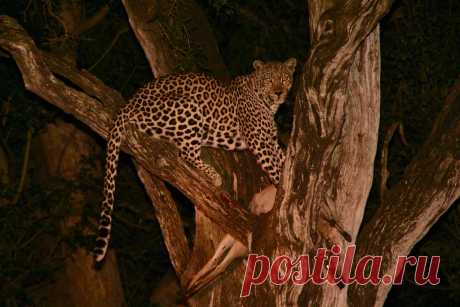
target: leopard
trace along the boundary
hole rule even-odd
[[[222,186],[222,177],[211,165],[205,163],[200,156],[202,147],[222,148],[226,150],[249,150],[256,158],[257,162],[268,175],[271,182],[276,185],[280,179],[280,172],[285,155],[278,141],[278,133],[275,116],[279,106],[285,102],[292,85],[297,62],[295,58],[290,58],[284,62],[255,60],[253,64],[253,71],[248,74],[235,77],[232,81],[223,82],[203,73],[188,73],[167,75],[156,79],[139,89],[124,107],[118,113],[108,137],[102,208],[99,223],[98,236],[94,253],[96,266],[100,266],[106,255],[110,238],[115,189],[115,182],[120,151],[128,125],[150,137],[167,140],[175,145],[178,149],[180,157],[204,173],[214,186]]]

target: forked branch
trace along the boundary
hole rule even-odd
[[[0,16],[0,47],[12,55],[22,74],[26,88],[67,113],[72,115],[103,137],[107,138],[116,106],[114,102],[120,102],[119,95],[114,95],[112,89],[107,96],[104,91],[107,87],[93,76],[86,72],[80,72],[73,70],[71,75],[60,69],[59,73],[78,85],[84,92],[68,86],[54,75],[43,59],[42,53],[25,31],[14,19],[7,16]],[[128,141],[122,149],[133,156],[138,163],[149,172],[170,183],[182,192],[195,204],[199,204],[201,211],[224,230],[242,242],[246,244],[251,224],[251,215],[236,203],[227,200],[231,199],[226,192],[214,187],[207,181],[205,176],[185,164],[175,153],[174,146],[168,143],[143,137],[128,137]],[[129,135],[139,135],[135,132],[129,131]]]
[[[369,223],[363,229],[359,236],[357,243],[357,257],[364,255],[384,255],[381,270],[381,276],[388,275],[393,277],[398,256],[407,256],[415,245],[429,230],[432,226],[448,209],[460,195],[460,148],[459,144],[460,126],[460,78],[453,87],[446,100],[445,106],[437,118],[431,134],[417,155],[408,166],[401,180],[385,194],[384,201]],[[349,292],[349,305],[358,306],[382,306],[392,285],[380,284],[376,287],[370,286],[365,287],[352,285]]]

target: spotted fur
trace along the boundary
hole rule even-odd
[[[280,104],[284,102],[292,83],[296,60],[291,58],[285,62],[264,62],[257,60],[253,63],[254,71],[249,75],[237,77],[227,85],[203,74],[187,74],[166,76],[153,81],[138,91],[126,106],[122,108],[116,119],[108,140],[103,209],[100,220],[99,235],[96,243],[95,256],[96,263],[101,262],[105,257],[110,236],[115,187],[120,147],[124,136],[124,130],[127,124],[134,124],[139,130],[157,138],[167,139],[177,145],[181,157],[205,173],[215,185],[220,186],[222,181],[220,176],[213,167],[203,162],[200,157],[201,146],[219,147],[228,150],[240,150],[249,149],[257,158],[258,162],[274,184],[278,183],[280,176],[280,169],[284,159],[284,154],[277,141],[277,131],[274,116]]]

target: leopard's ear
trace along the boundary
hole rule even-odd
[[[263,67],[264,64],[263,61],[259,60],[254,60],[253,65],[254,69],[257,70]]]
[[[291,73],[294,73],[297,62],[298,61],[294,58],[289,58],[285,63],[286,66]]]

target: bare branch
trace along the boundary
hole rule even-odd
[[[106,57],[113,48],[122,34],[126,33],[128,30],[128,28],[126,27],[122,27],[122,28],[118,30],[114,37],[109,45],[103,53],[94,64],[89,67],[88,70],[91,71]]]
[[[138,1],[122,0],[123,4],[127,12],[130,24],[138,40],[145,50],[151,51],[146,53],[146,57],[149,63],[153,73],[153,75],[157,77],[171,73],[175,66],[175,60],[167,42],[161,34],[162,32],[161,26],[158,20],[158,17],[160,13],[158,6],[150,5],[146,6],[142,1]]]
[[[137,162],[146,168],[149,172],[172,184],[193,202],[197,209],[203,212],[203,214],[219,225],[225,232],[229,233],[244,244],[247,244],[248,237],[251,227],[253,218],[249,212],[233,201],[228,193],[213,186],[209,180],[205,175],[198,172],[178,158],[178,150],[175,146],[168,142],[161,140],[152,139],[147,135],[134,129],[128,129],[127,134],[127,141],[128,147],[136,153],[135,157]]]
[[[432,226],[460,195],[460,148],[459,144],[460,128],[460,105],[457,101],[460,96],[460,78],[452,89],[446,100],[445,106],[436,120],[432,133],[417,156],[410,164],[400,182],[387,192],[383,203],[372,219],[359,235],[357,257],[364,254],[379,255],[384,255],[381,274],[385,275],[394,276],[397,256],[407,256],[414,246],[429,230]],[[352,286],[350,290],[350,306],[382,306],[392,285],[380,284],[376,287],[364,287]]]
[[[28,171],[28,167],[30,160],[30,153],[32,138],[32,128],[29,128],[27,132],[27,141],[24,156],[22,168],[20,181],[15,195],[13,199],[12,204],[15,205],[17,204],[23,191]]]
[[[176,204],[162,180],[160,180],[155,176],[150,174],[142,167],[136,166],[138,174],[145,187],[148,194],[154,205],[156,216],[161,228],[165,244],[167,248],[173,266],[183,287],[186,282],[182,273],[184,272],[187,266],[188,260],[191,252],[185,235],[182,220],[177,209]]]
[[[37,95],[61,109],[65,112],[71,114],[88,126],[101,136],[106,137],[111,123],[112,114],[108,112],[97,100],[77,90],[67,86],[53,75],[48,67],[42,59],[41,53],[32,40],[20,25],[13,19],[7,16],[0,16],[0,47],[9,52],[15,60],[21,72],[24,82],[26,88]]]
[[[69,81],[81,89],[87,94],[98,99],[103,106],[109,109],[110,113],[113,114],[122,106],[126,103],[126,102],[119,92],[108,86],[93,75],[85,70],[79,70],[65,62],[45,52],[42,52],[42,57],[46,63],[46,64],[52,72]]]
[[[149,173],[154,174],[169,182],[181,191],[195,204],[199,204],[199,209],[226,232],[246,244],[248,234],[251,230],[251,218],[249,213],[232,202],[226,201],[231,198],[225,192],[214,187],[207,182],[206,176],[199,173],[187,165],[175,154],[174,146],[164,142],[147,138],[142,138],[142,142],[137,142],[133,137],[128,137],[129,142],[122,149],[132,155]],[[106,138],[112,122],[113,106],[105,107],[97,100],[80,91],[70,87],[55,77],[42,59],[41,53],[21,26],[13,19],[7,16],[0,16],[0,47],[9,52],[14,58],[22,74],[26,88],[84,123],[104,138]],[[96,82],[91,86],[88,79],[97,79],[88,73],[82,73],[79,77],[73,71],[74,76],[68,76],[83,89],[90,87],[92,93],[97,93],[100,97],[104,92],[100,82]],[[107,103],[109,105],[119,95],[113,95]],[[59,71],[64,75],[65,71]]]
[[[345,94],[342,90],[347,81],[349,69],[356,51],[363,41],[375,27],[391,6],[392,0],[371,0],[367,1],[346,1],[346,6],[340,1],[336,1],[336,5],[321,13],[319,11],[325,9],[317,6],[324,1],[309,1],[311,32],[313,47],[306,65],[306,75],[310,77],[306,78],[307,99],[315,115],[312,119],[313,128],[317,129],[319,137],[338,137],[340,130],[335,123],[343,117],[344,109],[344,103],[343,98]]]

